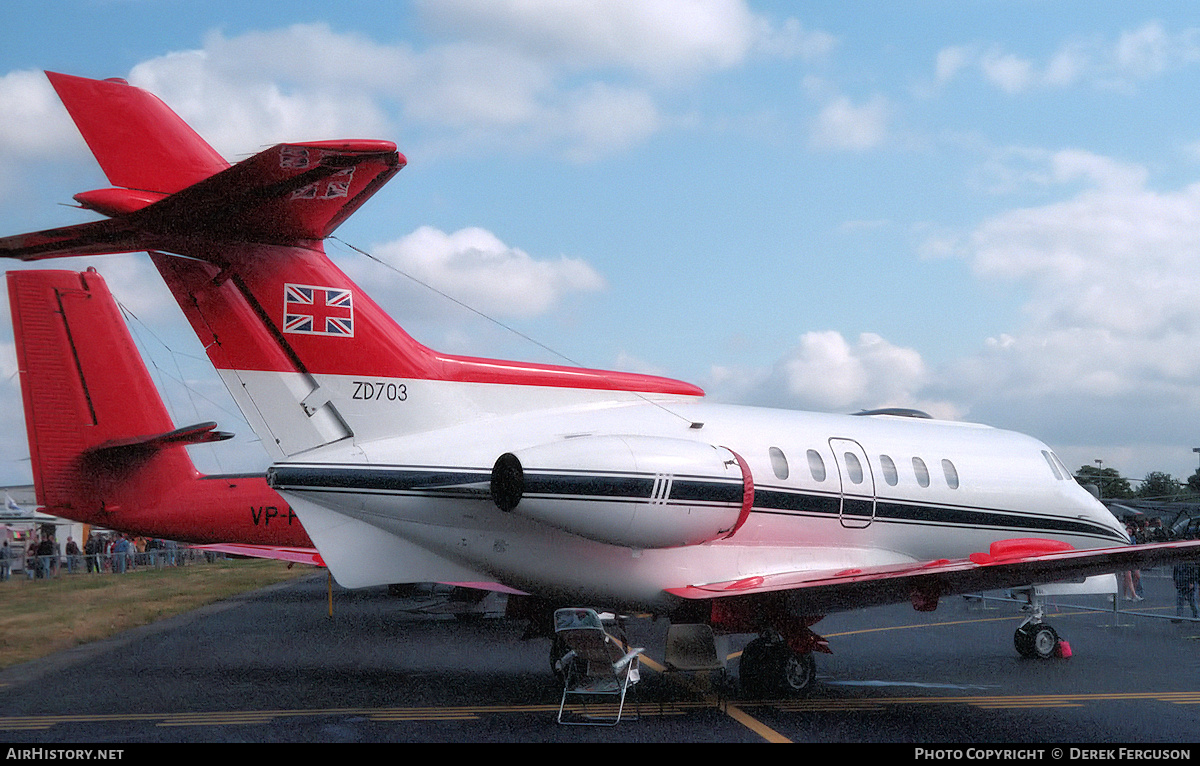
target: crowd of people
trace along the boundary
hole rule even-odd
[[[1172,569],[1172,579],[1176,589],[1176,623],[1185,616],[1185,607],[1189,608],[1193,619],[1200,618],[1197,602],[1197,590],[1200,585],[1200,562],[1188,561],[1174,565]],[[1137,518],[1128,521],[1126,528],[1132,543],[1149,543],[1164,542],[1172,539],[1172,534],[1163,524],[1159,517]],[[1123,573],[1123,589],[1125,601],[1143,601],[1144,597],[1139,570],[1134,570]]]
[[[23,570],[29,579],[41,579],[55,577],[64,569],[71,574],[81,572],[89,574],[107,572],[120,574],[136,569],[139,565],[172,566],[183,565],[184,559],[178,546],[174,541],[142,538],[117,533],[107,534],[91,533],[81,550],[74,538],[68,535],[65,547],[61,547],[52,533],[43,532],[33,535],[27,547],[17,548],[5,540],[0,545],[0,581],[9,579],[14,571]]]

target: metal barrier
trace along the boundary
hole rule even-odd
[[[1118,593],[1107,596],[1109,604],[1102,607],[1064,602],[1061,596],[1046,597],[1046,603],[1057,609],[1068,609],[1112,614],[1118,621],[1124,616],[1149,619],[1166,620],[1173,622],[1200,623],[1200,618],[1183,616],[1178,614],[1163,614],[1144,611],[1122,604],[1125,600],[1119,591]],[[983,604],[989,602],[1005,602],[1028,606],[1028,599],[1011,596],[998,596],[981,593],[964,594],[964,598]],[[1171,580],[1170,573],[1161,574],[1150,568],[1150,570],[1141,570],[1141,577],[1148,578]],[[1012,589],[1009,593],[1021,589]]]

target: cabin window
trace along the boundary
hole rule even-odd
[[[890,486],[896,486],[898,482],[898,474],[896,466],[893,460],[887,455],[880,455],[880,464],[885,482]]]
[[[844,455],[848,479],[855,484],[861,484],[864,478],[864,474],[862,464],[854,453],[846,452]]]
[[[957,470],[953,463],[947,459],[943,459],[941,463],[946,481],[947,485],[952,489],[957,489],[959,486],[959,478]]]
[[[1044,450],[1041,453],[1049,466],[1057,481],[1063,479],[1063,474],[1059,469],[1055,462],[1051,453]]]
[[[789,475],[789,469],[787,459],[782,450],[776,447],[770,447],[769,452],[770,460],[772,469],[776,477],[781,480],[786,480]]]
[[[912,464],[915,476],[918,483],[922,488],[927,488],[930,484],[930,475],[927,466],[921,458],[917,457],[912,457]]]
[[[807,451],[807,459],[811,474],[814,480],[822,483],[826,477],[826,470],[824,462],[820,454],[815,450],[811,449]]]

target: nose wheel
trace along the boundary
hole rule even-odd
[[[1018,653],[1025,658],[1048,659],[1054,657],[1058,651],[1059,637],[1056,631],[1049,624],[1028,622],[1021,625],[1014,634],[1014,645]]]
[[[1070,656],[1070,652],[1053,627],[1042,621],[1044,610],[1042,601],[1036,594],[1036,589],[1031,587],[1028,592],[1028,605],[1023,608],[1030,612],[1030,616],[1018,627],[1014,634],[1014,645],[1020,657],[1032,659],[1045,659]]]

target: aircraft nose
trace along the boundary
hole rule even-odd
[[[1129,536],[1124,524],[1111,512],[1111,510],[1098,501],[1096,501],[1097,508],[1097,520],[1104,525],[1107,530],[1111,532],[1114,538],[1125,543],[1129,543]]]

